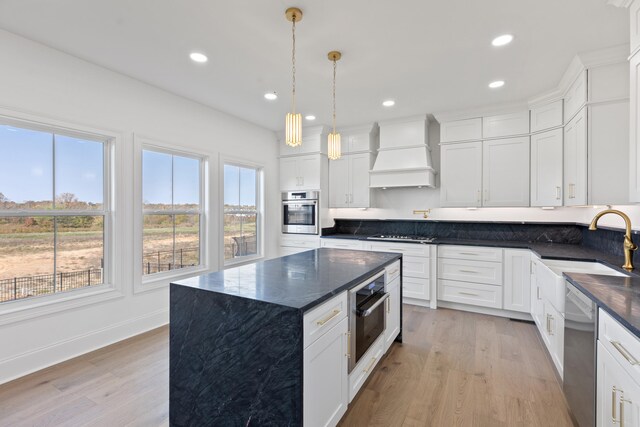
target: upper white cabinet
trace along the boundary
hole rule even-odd
[[[529,111],[521,111],[521,112],[483,117],[482,122],[482,134],[483,138],[489,138],[513,136],[528,134],[529,132]]]
[[[461,120],[441,123],[440,128],[441,138],[441,142],[446,142],[467,141],[478,140],[482,138],[482,118],[473,118],[471,119]]]
[[[529,206],[529,136],[523,137],[483,141],[483,181],[483,206],[491,207],[502,206]]]
[[[321,177],[322,163],[327,161],[326,156],[319,154],[312,154],[312,155],[285,157],[280,158],[280,186],[282,191],[301,190],[320,190],[321,184]]]
[[[479,207],[482,203],[482,143],[482,141],[443,145],[441,147],[441,207]]]
[[[297,147],[292,147],[285,144],[284,132],[278,135],[280,156],[290,156],[303,155],[315,153],[327,154],[327,142],[328,128],[324,126],[316,126],[312,127],[305,127],[302,132],[303,138],[302,144]]]
[[[588,150],[587,143],[587,120],[586,109],[583,108],[565,127],[564,132],[564,206],[578,206],[587,204],[587,154]]]
[[[556,127],[562,126],[563,122],[563,100],[559,100],[545,105],[535,107],[530,110],[530,127],[532,133],[538,132]]]
[[[564,97],[564,117],[565,121],[571,120],[576,113],[584,106],[587,101],[587,71],[585,70],[579,74],[578,78],[574,82],[567,91]]]
[[[545,132],[531,135],[531,206],[545,207],[558,206],[562,206],[563,202],[562,194],[563,176],[563,129],[559,128]]]
[[[369,171],[372,165],[372,157],[370,153],[366,152],[364,153],[343,155],[341,159],[329,162],[329,208],[341,208],[345,207],[358,208],[365,208],[370,206]]]

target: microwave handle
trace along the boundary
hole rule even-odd
[[[283,201],[282,204],[285,205],[296,205],[317,204],[317,201],[315,200],[311,201]]]
[[[385,293],[378,301],[366,310],[359,314],[358,313],[359,317],[367,317],[372,314],[375,309],[382,304],[385,300],[389,298],[390,294],[389,293]]]

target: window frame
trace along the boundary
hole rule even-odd
[[[246,160],[228,156],[221,156],[219,168],[220,172],[219,186],[220,202],[220,237],[219,241],[220,265],[224,268],[228,268],[252,263],[264,258],[264,234],[265,229],[264,222],[264,165]],[[256,222],[257,234],[257,254],[251,255],[225,260],[224,247],[224,169],[225,165],[236,166],[236,167],[254,169],[256,172],[256,207],[257,217]]]
[[[118,132],[94,128],[78,124],[16,111],[0,107],[0,124],[25,129],[50,133],[68,137],[85,139],[103,143],[103,205],[101,210],[30,210],[0,211],[1,217],[16,217],[47,216],[52,217],[75,216],[103,216],[103,255],[104,263],[102,284],[15,300],[0,303],[0,325],[8,324],[16,322],[116,298],[122,297],[122,269],[119,265],[116,247],[120,242],[117,238],[117,229],[119,225],[114,221],[116,202],[114,191],[118,174],[115,170],[118,158],[122,156],[120,146],[124,136]],[[55,158],[52,173],[55,178]]]
[[[175,144],[154,139],[135,135],[135,167],[134,204],[135,237],[134,251],[135,257],[134,274],[136,278],[134,282],[134,294],[167,287],[171,281],[187,278],[206,271],[210,269],[208,234],[209,227],[208,192],[208,173],[210,154],[182,148]],[[176,156],[191,158],[199,161],[200,171],[199,181],[200,185],[199,198],[200,210],[145,210],[143,201],[142,164],[144,150]],[[143,234],[144,230],[144,217],[148,214],[163,214],[167,215],[176,214],[200,214],[199,229],[199,265],[149,274],[145,274],[142,267],[144,256]]]

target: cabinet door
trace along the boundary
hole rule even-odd
[[[504,249],[504,279],[503,308],[507,310],[529,313],[531,309],[531,292],[530,288],[531,284],[531,256],[529,250]]]
[[[482,138],[482,118],[473,118],[470,119],[441,123],[440,127],[441,135],[441,142],[464,141],[468,141],[480,139]]]
[[[626,372],[599,340],[597,346],[597,363],[596,408],[597,426],[601,427],[606,426],[632,426],[636,427],[640,425],[640,387]]]
[[[385,343],[384,349],[385,353],[390,347],[400,331],[400,307],[401,303],[400,298],[400,279],[398,278],[388,283],[386,290],[390,295],[386,302],[386,314]]]
[[[640,109],[637,104],[640,100],[640,53],[636,53],[630,60],[630,142],[630,173],[629,194],[630,202],[636,203],[640,202]],[[637,10],[640,14],[640,0],[633,3],[633,10]],[[640,40],[640,32],[639,34],[639,42]]]
[[[283,191],[295,190],[300,188],[300,177],[298,173],[298,162],[297,157],[287,157],[280,159],[280,189]]]
[[[529,206],[529,136],[488,141],[483,141],[483,206],[503,206],[507,207],[518,206]]]
[[[344,156],[339,159],[330,161],[329,166],[329,208],[343,208],[349,206],[349,156]]]
[[[564,119],[569,120],[584,106],[587,100],[587,72],[584,70],[570,87],[564,97]]]
[[[369,176],[371,157],[369,153],[364,153],[362,154],[356,154],[348,156],[349,160],[349,170],[350,184],[349,201],[350,207],[357,208],[366,208],[370,207],[370,199]]]
[[[305,426],[335,426],[346,411],[349,401],[348,369],[347,358],[348,351],[347,346],[348,318],[345,318],[311,345],[304,350],[303,377],[303,422]]]
[[[298,158],[298,169],[301,180],[301,189],[308,190],[320,190],[321,161],[328,161],[326,158],[320,155],[311,155],[309,156],[302,156]]]
[[[545,105],[533,108],[530,110],[531,132],[536,132],[555,127],[562,126],[563,122],[563,100],[558,100],[558,101]]]
[[[500,137],[521,135],[529,133],[529,111],[522,111],[520,112],[500,115],[485,117],[483,117],[482,133],[484,138]]]
[[[369,132],[351,135],[348,136],[348,144],[347,148],[349,152],[367,151],[371,150],[371,138]]]
[[[533,268],[534,274],[532,275],[531,284],[531,314],[541,334],[544,335],[544,301],[542,297],[542,293],[539,284],[538,284],[536,271],[537,269],[537,263],[533,262]]]
[[[556,129],[531,136],[531,206],[562,206],[563,152],[563,129]]]
[[[565,127],[564,134],[564,203],[566,206],[587,205],[587,136],[586,132],[587,128],[586,109],[583,108]]]
[[[558,373],[561,378],[563,377],[563,365],[564,361],[563,357],[564,349],[564,319],[549,301],[545,300],[544,305],[544,329],[543,338]]]
[[[444,145],[441,146],[441,203],[442,207],[477,207],[481,206],[482,161],[482,141]]]

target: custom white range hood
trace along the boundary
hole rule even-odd
[[[370,173],[370,188],[409,187],[435,187],[435,171],[432,166],[431,151],[428,142],[428,119],[425,115],[383,122],[379,123],[380,131],[380,146],[374,166]]]

